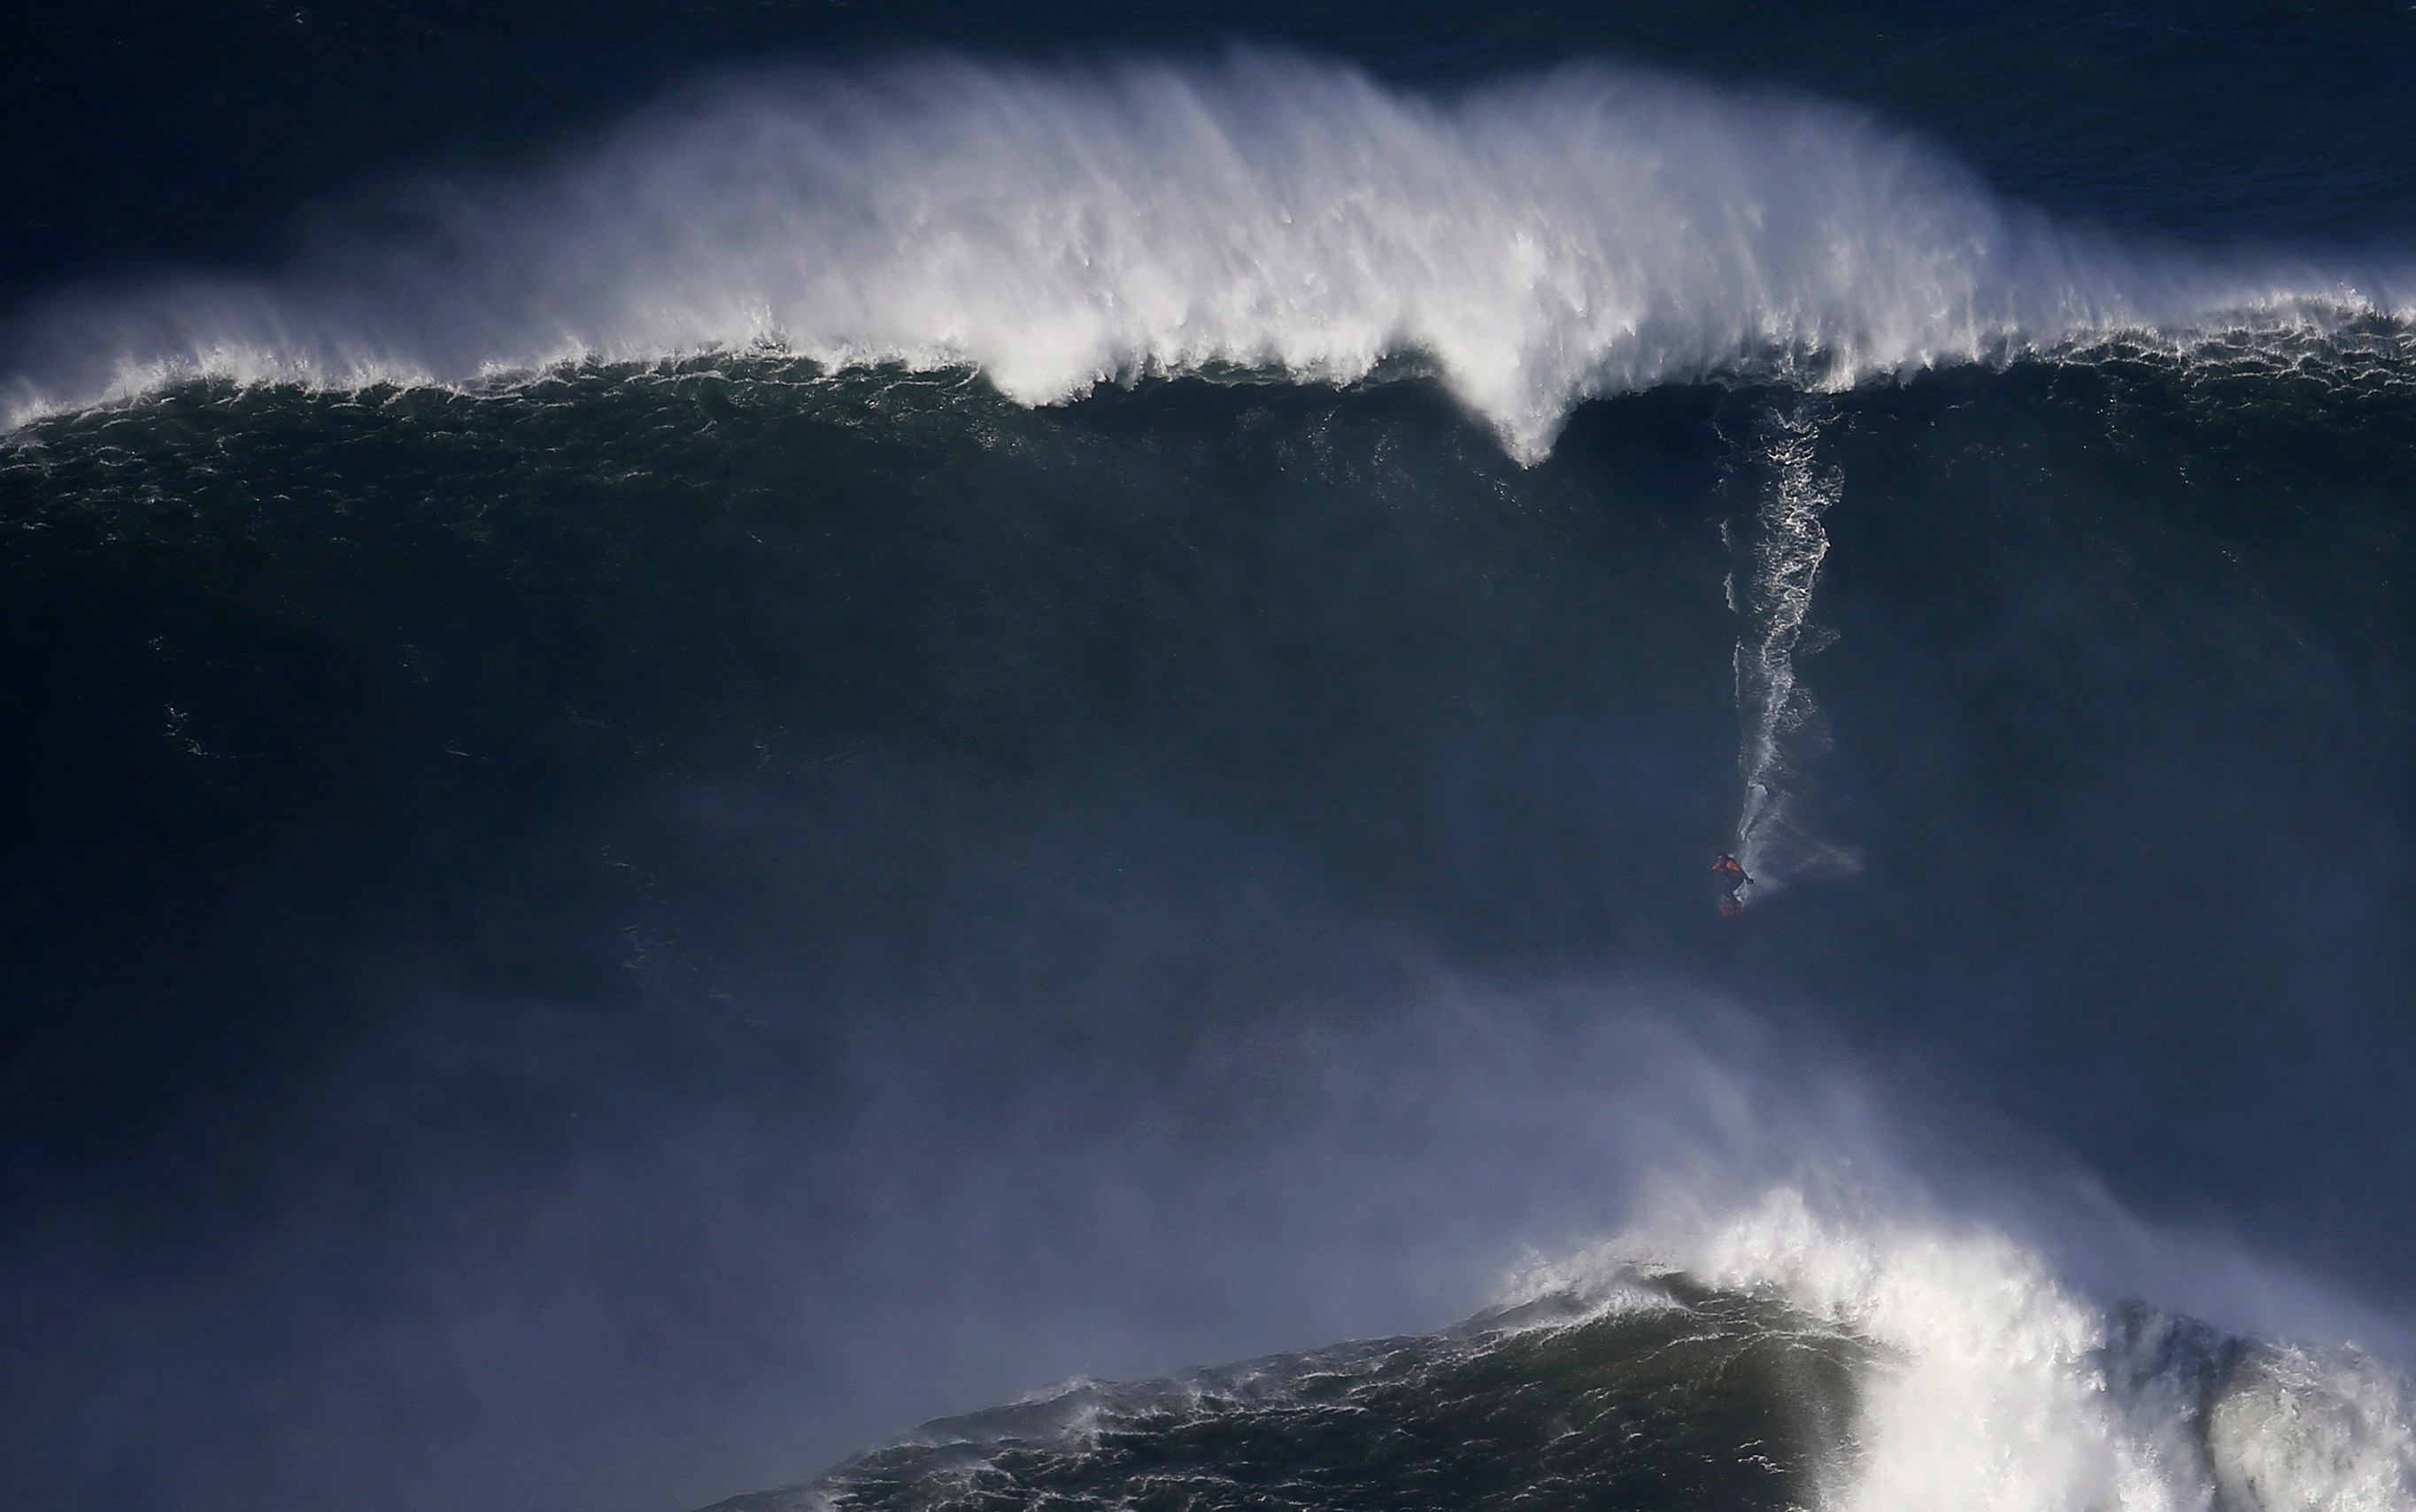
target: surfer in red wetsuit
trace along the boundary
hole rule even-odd
[[[1744,902],[1738,892],[1753,881],[1733,854],[1722,854],[1712,862],[1711,872],[1724,889],[1720,909],[1724,916],[1733,917],[1743,914]]]

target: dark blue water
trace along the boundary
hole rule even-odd
[[[0,1413],[9,1501],[50,1507],[675,1508],[805,1477],[903,1430],[1072,1377],[1116,1379],[935,1428],[798,1496],[869,1504],[2395,1506],[2416,1504],[2409,1285],[2416,704],[2416,12],[1729,4],[1659,10],[1294,8],[142,8],[37,23],[10,59],[0,346]],[[1751,873],[1729,917],[1707,864],[1728,852]]]

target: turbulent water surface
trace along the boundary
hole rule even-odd
[[[0,1480],[12,1505],[170,1509],[1511,1507],[2189,1512],[2416,1508],[2411,912],[2416,910],[2416,16],[2072,7],[1792,11],[1727,3],[1654,10],[941,11],[357,8],[47,23],[9,67],[16,224],[0,276]]]
[[[1710,1287],[1686,1272],[1563,1266],[1545,1291],[1429,1337],[1376,1340],[1130,1385],[1078,1381],[992,1411],[928,1424],[910,1438],[850,1460],[816,1483],[717,1503],[722,1512],[826,1508],[1141,1505],[1195,1506],[1911,1507],[1924,1505],[2360,1506],[2392,1504],[2403,1496],[2409,1431],[2404,1392],[2389,1370],[2350,1353],[2329,1358],[2237,1338],[2137,1305],[2092,1318],[2016,1257],[1981,1240],[1820,1232],[1790,1194],[1710,1241],[1729,1285]],[[1752,1274],[1750,1257],[1777,1237],[1783,1275]]]

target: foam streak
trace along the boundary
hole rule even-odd
[[[1798,823],[1792,781],[1798,749],[1826,744],[1820,710],[1796,675],[1794,660],[1805,634],[1815,583],[1830,545],[1821,519],[1841,495],[1842,477],[1818,457],[1820,423],[1832,406],[1815,395],[1761,416],[1756,469],[1764,491],[1754,525],[1742,587],[1732,573],[1729,586],[1730,607],[1744,621],[1734,656],[1735,693],[1743,733],[1739,760],[1743,796],[1732,851],[1751,878],[1736,894],[1740,902],[1784,885],[1789,877],[1809,869],[1850,869],[1850,854],[1806,833]]]

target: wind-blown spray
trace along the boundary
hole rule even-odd
[[[769,350],[822,363],[976,368],[1012,400],[1057,402],[1118,378],[1237,367],[1351,383],[1389,357],[1418,357],[1525,462],[1547,453],[1571,406],[1590,396],[1729,371],[1834,388],[1867,375],[2045,350],[2124,331],[2179,344],[2212,334],[2336,328],[2345,318],[2405,314],[2404,282],[2273,262],[2220,264],[2111,244],[2002,202],[1954,160],[1848,108],[1728,92],[1638,69],[1584,65],[1442,99],[1388,89],[1346,68],[1245,53],[1216,68],[1141,64],[1049,70],[956,62],[721,83],[641,115],[596,150],[518,182],[426,187],[372,229],[333,238],[274,278],[193,278],[61,297],[0,330],[0,396],[15,421],[199,376],[341,386],[483,384],[581,361],[642,362],[714,350]]]

